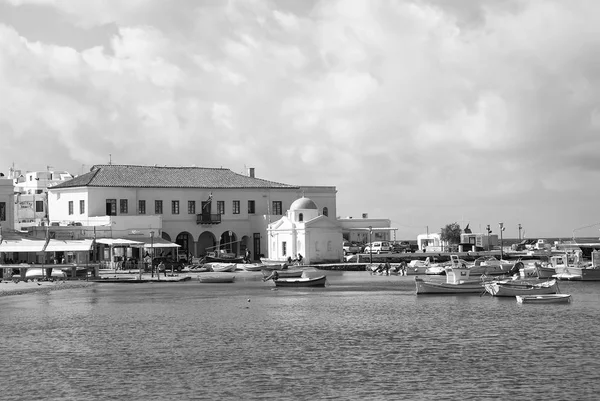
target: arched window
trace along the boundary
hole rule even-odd
[[[303,220],[303,213],[299,213],[298,217],[298,221],[302,222]]]
[[[329,208],[325,207],[323,209],[323,214],[324,216],[328,216],[328,209]]]

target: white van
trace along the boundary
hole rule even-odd
[[[387,253],[391,252],[391,247],[389,242],[385,241],[378,241],[367,245],[364,250],[364,253],[374,253],[378,254],[383,253]]]

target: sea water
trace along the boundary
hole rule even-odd
[[[365,272],[321,272],[329,275],[327,288],[274,289],[272,282],[242,278],[231,284],[205,284],[194,280],[181,283],[97,284],[90,288],[0,298],[2,374],[1,400],[98,400],[113,399],[144,400],[290,400],[341,399],[345,400],[534,399],[596,400],[600,391],[599,298],[600,282],[560,282],[561,292],[573,294],[573,303],[564,305],[521,305],[512,298],[493,298],[487,295],[415,295],[414,277],[372,276]]]

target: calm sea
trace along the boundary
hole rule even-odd
[[[172,284],[98,284],[90,288],[0,298],[2,374],[0,396],[2,400],[188,400],[313,400],[317,399],[376,400],[504,399],[509,400],[593,400],[600,394],[600,299],[600,282],[560,282],[561,291],[573,294],[572,305],[520,305],[514,300],[475,295],[449,296],[415,296],[413,277],[370,276],[365,272],[327,272],[329,286],[323,289],[278,289],[257,279],[243,278],[232,284],[206,284],[195,281]]]

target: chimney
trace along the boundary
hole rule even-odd
[[[248,176],[252,178],[255,178],[255,168],[251,167],[249,168],[248,169]]]

